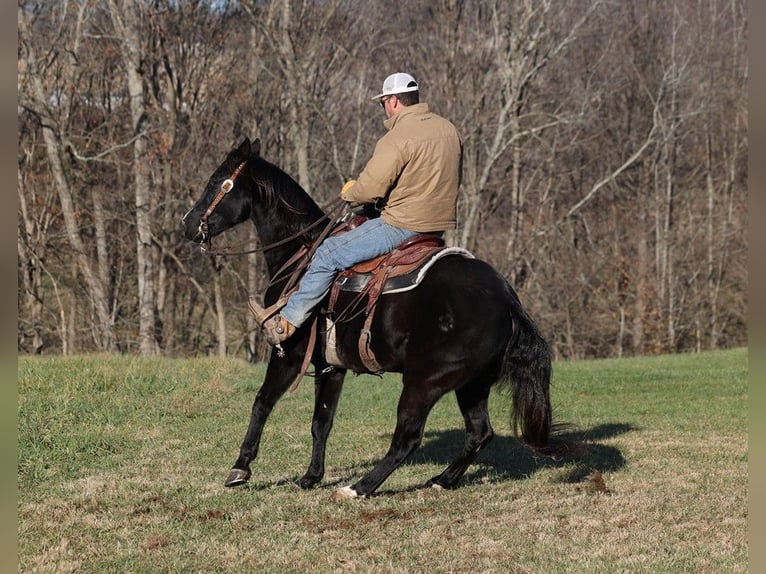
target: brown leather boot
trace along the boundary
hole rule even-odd
[[[264,308],[258,304],[254,298],[250,297],[248,305],[256,321],[263,330],[266,339],[269,344],[276,346],[291,336],[295,332],[296,327],[286,320],[277,311],[284,305],[279,303],[268,308]]]
[[[266,340],[270,344],[274,346],[278,345],[290,337],[295,331],[297,328],[279,314],[276,314],[264,322],[262,326]]]

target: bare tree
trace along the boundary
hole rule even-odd
[[[148,356],[157,354],[158,348],[155,332],[155,315],[154,264],[152,256],[152,227],[149,170],[147,151],[148,112],[144,92],[144,83],[141,72],[144,58],[144,52],[141,41],[141,30],[140,23],[145,17],[145,3],[131,0],[118,3],[113,0],[109,0],[108,4],[110,16],[120,43],[121,55],[124,62],[132,128],[134,137],[132,170],[133,184],[135,192],[137,275],[139,314],[139,348],[142,355]]]
[[[388,73],[407,70],[420,79],[422,99],[457,125],[464,139],[464,172],[458,229],[448,240],[471,249],[508,277],[548,335],[558,358],[636,354],[732,346],[746,342],[747,96],[746,17],[743,0],[693,0],[684,3],[650,2],[422,0],[405,2],[276,0],[236,2],[149,0],[56,3],[22,0],[19,5],[19,166],[18,215],[19,351],[28,352],[116,351],[169,354],[241,354],[259,361],[266,349],[246,310],[246,295],[263,293],[265,281],[261,256],[210,258],[182,239],[178,223],[227,151],[245,136],[261,138],[264,156],[297,178],[321,205],[336,194],[343,181],[357,175],[384,130],[380,109],[369,99]],[[217,239],[220,245],[254,239],[245,225]]]
[[[722,336],[721,311],[721,299],[728,272],[728,263],[736,250],[743,251],[744,245],[731,241],[741,232],[738,209],[742,202],[737,201],[741,165],[747,154],[743,133],[747,128],[745,94],[731,87],[740,85],[747,79],[746,34],[746,18],[742,17],[744,7],[740,2],[732,1],[726,5],[710,4],[707,14],[712,34],[722,39],[721,46],[705,42],[703,48],[711,51],[703,55],[709,75],[703,84],[709,93],[705,95],[710,102],[717,102],[705,116],[703,129],[705,146],[705,185],[707,198],[706,215],[706,288],[708,309],[706,325],[709,336],[707,348],[718,349]],[[731,110],[732,121],[720,122],[721,110]],[[720,68],[708,65],[710,61],[720,62]],[[719,56],[715,52],[715,48],[723,50]],[[699,341],[698,348],[704,346]]]
[[[71,185],[70,170],[67,165],[72,151],[76,155],[71,133],[74,109],[77,104],[78,59],[83,48],[83,30],[92,13],[87,2],[77,6],[65,3],[60,10],[52,9],[48,15],[50,19],[48,25],[59,26],[57,41],[49,47],[41,47],[48,52],[41,54],[34,35],[35,14],[19,5],[18,16],[19,39],[24,55],[24,65],[20,69],[20,105],[35,117],[40,124],[46,152],[47,162],[59,199],[67,236],[74,260],[85,281],[96,317],[95,341],[98,348],[105,351],[115,351],[117,347],[114,319],[111,313],[107,287],[104,283],[102,269],[110,263],[93,256],[83,237],[78,218],[78,207]]]
[[[255,1],[248,9],[255,32],[254,37],[265,39],[271,58],[263,71],[278,84],[279,94],[286,104],[287,137],[291,144],[290,151],[294,158],[286,167],[295,166],[298,182],[310,193],[312,189],[313,179],[310,158],[315,113],[318,108],[317,101],[328,93],[330,72],[345,60],[343,50],[338,50],[327,40],[337,12],[345,0],[333,0],[319,4],[308,0],[278,0],[261,7]]]
[[[42,283],[45,266],[49,230],[53,213],[52,207],[53,195],[43,186],[39,187],[42,196],[38,197],[37,189],[28,178],[23,178],[24,172],[20,169],[18,173],[18,194],[20,218],[17,239],[17,249],[21,277],[20,294],[23,299],[23,311],[25,327],[19,330],[20,346],[36,354],[42,353],[45,344],[43,329],[43,303],[44,291]],[[65,313],[64,306],[59,304],[60,316],[59,331],[62,336],[62,352],[66,355],[67,347],[63,331],[65,323]],[[39,201],[46,205],[46,209],[39,211],[31,210],[27,200],[28,196],[31,202]],[[56,295],[59,295],[57,283],[54,278],[53,284]],[[24,156],[23,163],[27,163],[30,159]],[[27,344],[23,339],[31,339],[31,344]]]
[[[473,101],[462,107],[466,116],[457,118],[465,139],[466,153],[464,191],[461,214],[461,229],[457,243],[473,247],[482,211],[482,199],[498,173],[502,173],[507,189],[503,191],[511,201],[506,251],[509,258],[513,255],[515,244],[522,233],[521,218],[525,208],[525,188],[522,178],[524,163],[522,156],[524,142],[563,122],[571,121],[567,113],[560,110],[543,110],[534,106],[530,93],[546,67],[553,61],[563,56],[601,2],[591,2],[579,16],[569,23],[564,34],[557,36],[557,15],[561,18],[558,6],[551,2],[528,1],[517,3],[493,2],[475,13],[462,36],[463,42],[478,52],[464,68],[474,82],[463,82],[462,87],[473,84],[474,90],[468,93]],[[457,15],[464,11],[461,6],[451,5],[448,13]]]

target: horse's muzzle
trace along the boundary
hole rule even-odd
[[[201,220],[196,217],[192,216],[193,209],[190,209],[183,217],[181,221],[185,238],[196,243],[200,243],[204,242],[207,235],[206,226],[204,230],[202,229],[203,225]]]

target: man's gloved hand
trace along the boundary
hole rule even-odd
[[[347,200],[344,196],[347,190],[351,188],[356,182],[355,178],[351,180],[349,180],[343,185],[341,190],[340,195],[342,199]]]

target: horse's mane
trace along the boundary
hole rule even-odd
[[[280,168],[258,155],[253,155],[249,158],[253,166],[250,171],[262,200],[264,204],[278,212],[289,229],[296,231],[312,223],[324,215],[324,212],[302,187],[289,175]]]

